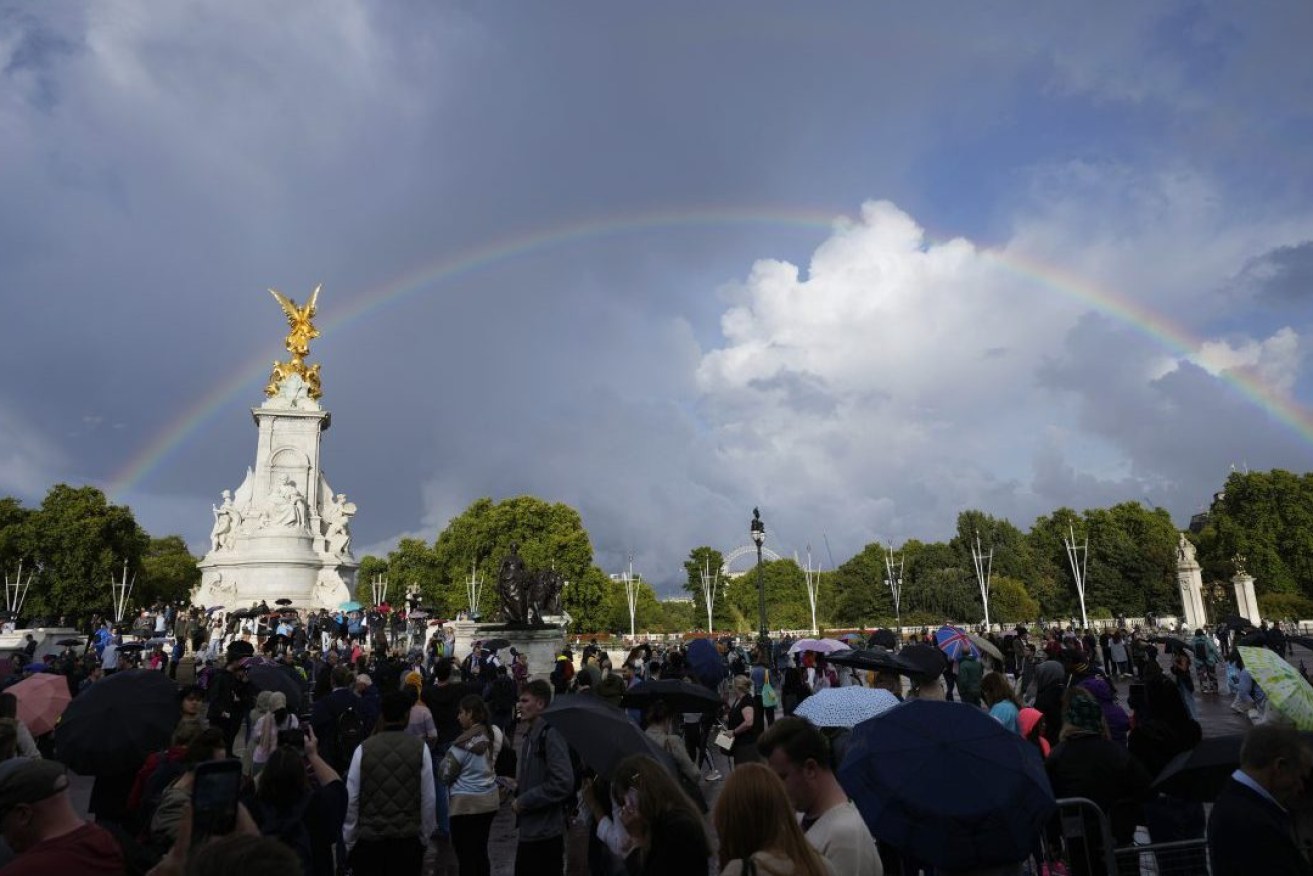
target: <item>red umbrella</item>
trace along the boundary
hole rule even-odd
[[[7,691],[17,697],[17,715],[35,737],[53,731],[58,720],[71,700],[67,679],[61,675],[40,673],[13,685]]]

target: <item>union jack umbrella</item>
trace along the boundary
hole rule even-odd
[[[955,661],[960,659],[964,652],[969,652],[978,658],[979,650],[966,631],[956,627],[945,625],[938,629],[934,635],[937,646],[945,653],[949,660]]]

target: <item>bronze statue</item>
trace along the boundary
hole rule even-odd
[[[529,626],[544,626],[543,615],[560,615],[560,594],[563,584],[563,577],[553,570],[530,573],[518,553],[518,544],[513,543],[510,552],[502,561],[497,578],[497,591],[502,603],[502,617],[505,622],[512,625]]]
[[[291,360],[287,362],[275,362],[265,393],[270,397],[277,395],[285,379],[293,374],[299,375],[306,385],[306,394],[313,399],[321,398],[322,393],[319,369],[319,364],[307,366],[304,361],[309,352],[309,342],[320,335],[312,320],[315,315],[317,298],[322,285],[317,285],[304,306],[298,307],[294,301],[273,289],[269,289],[285,313],[291,330],[285,340],[285,347],[291,356]]]

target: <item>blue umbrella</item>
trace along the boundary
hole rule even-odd
[[[965,630],[946,625],[938,629],[934,635],[936,643],[950,660],[959,660],[964,652],[970,652],[979,658],[979,650]]]
[[[1037,835],[1057,806],[1038,749],[981,710],[959,703],[914,699],[855,726],[837,778],[858,808],[873,836],[922,862],[949,870],[1001,865],[1023,861],[1035,846]]]
[[[349,612],[356,611],[360,611],[363,607],[361,603],[357,601],[349,601],[343,603],[339,606],[339,610]]]
[[[708,685],[716,685],[724,678],[726,671],[724,661],[714,644],[709,639],[694,639],[687,646],[687,656],[690,667],[699,680]]]

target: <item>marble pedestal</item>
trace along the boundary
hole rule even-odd
[[[529,677],[546,679],[553,669],[557,653],[566,646],[566,628],[564,624],[557,624],[541,627],[509,627],[500,623],[485,623],[470,621],[454,621],[449,624],[455,632],[455,659],[460,662],[469,654],[473,642],[499,638],[508,640],[511,646],[527,657]],[[504,663],[509,664],[509,649],[503,649],[498,653]]]
[[[1244,572],[1235,575],[1232,580],[1234,586],[1239,615],[1249,620],[1256,625],[1262,622],[1254,588],[1254,577]]]
[[[256,460],[237,490],[223,493],[223,506],[215,506],[211,549],[199,563],[202,581],[192,596],[193,604],[240,609],[262,601],[272,606],[280,598],[290,599],[293,607],[304,609],[334,608],[351,598],[358,565],[350,549],[349,521],[356,507],[333,493],[321,465],[321,439],[331,422],[331,414],[305,395],[298,380],[288,379],[282,392],[251,411],[257,430]]]
[[[1206,613],[1203,599],[1201,567],[1192,550],[1182,552],[1178,562],[1178,583],[1181,593],[1185,625],[1190,633],[1207,625]]]

